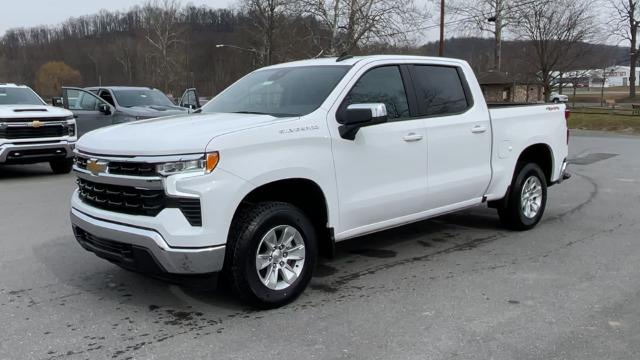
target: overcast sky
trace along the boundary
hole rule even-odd
[[[116,10],[126,10],[136,5],[142,4],[146,2],[145,0],[61,0],[54,1],[49,0],[0,0],[0,37],[9,29],[16,27],[28,27],[40,25],[54,25],[63,22],[69,18],[96,13],[104,8],[111,11]],[[233,0],[192,0],[188,1],[183,1],[183,4],[190,3],[197,5],[205,4],[212,7],[225,7],[236,2]]]

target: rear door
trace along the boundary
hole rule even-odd
[[[427,133],[428,183],[428,209],[434,209],[469,201],[482,199],[491,179],[491,127],[489,115],[485,105],[475,104],[462,69],[454,66],[428,65],[416,64],[409,67],[415,90],[419,114],[423,117]]]
[[[90,131],[113,124],[113,107],[105,101],[89,91],[82,89],[65,87],[63,90],[63,102],[65,108],[73,112],[76,119],[77,133],[79,137]]]

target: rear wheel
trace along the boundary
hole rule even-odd
[[[317,246],[315,232],[312,224],[303,212],[290,204],[278,202],[263,202],[240,209],[235,219],[229,236],[226,269],[235,292],[243,299],[255,306],[262,308],[273,308],[281,306],[295,299],[308,286],[317,258]]]
[[[538,165],[533,163],[518,166],[519,171],[517,173],[510,188],[507,201],[503,206],[498,208],[498,212],[501,222],[506,226],[514,230],[528,230],[536,226],[541,219],[546,208],[547,192],[547,186],[544,174]]]
[[[63,160],[56,160],[52,161],[49,163],[52,171],[56,174],[66,174],[71,172],[73,164],[73,160],[71,159],[65,159]]]

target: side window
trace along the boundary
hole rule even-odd
[[[115,106],[115,103],[112,96],[108,90],[101,90],[99,96],[104,100],[113,106]]]
[[[372,69],[363,75],[351,90],[345,99],[345,104],[384,103],[386,106],[389,120],[405,118],[410,117],[409,107],[406,93],[400,70],[398,66],[385,66]]]
[[[190,91],[188,94],[188,104],[194,105],[198,105],[197,104],[196,94],[195,91]]]
[[[99,102],[98,98],[97,98],[90,93],[73,89],[69,89],[67,92],[67,98],[69,110],[75,110],[94,111],[98,109]]]
[[[458,73],[457,68],[453,67],[421,65],[414,65],[412,73],[417,97],[420,115],[424,116],[453,114],[462,112],[469,107],[469,103],[467,99],[462,81]]]

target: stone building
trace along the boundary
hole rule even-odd
[[[503,72],[491,71],[479,73],[477,77],[482,89],[485,98],[488,103],[502,103],[506,102],[519,103],[535,103],[544,101],[544,93],[542,85],[535,81],[523,81]]]

